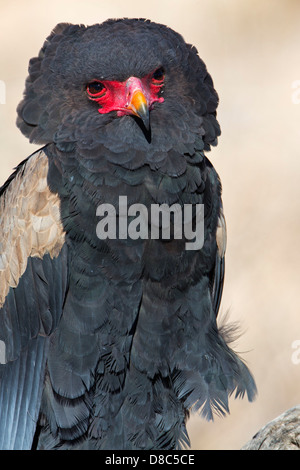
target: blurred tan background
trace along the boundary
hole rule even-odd
[[[6,85],[6,104],[0,104],[0,185],[6,180],[15,165],[35,150],[15,127],[16,107],[22,96],[29,58],[37,54],[45,38],[58,22],[93,24],[112,17],[144,17],[166,24],[181,33],[187,42],[194,43],[212,76],[220,98],[218,115],[222,130],[218,147],[207,154],[222,178],[223,196],[228,228],[228,243],[224,294],[221,309],[224,314],[229,309],[230,320],[240,322],[242,334],[235,346],[250,367],[256,379],[259,393],[256,401],[250,405],[246,400],[231,400],[231,414],[225,418],[216,418],[214,423],[206,423],[198,416],[193,416],[188,425],[193,449],[238,449],[263,425],[287,409],[300,403],[300,356],[292,346],[293,341],[300,340],[300,273],[300,184],[300,2],[295,0],[152,0],[148,2],[135,0],[87,0],[83,1],[63,0],[0,0],[0,78]]]

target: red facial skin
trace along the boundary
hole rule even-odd
[[[159,80],[154,78],[152,73],[140,79],[135,77],[130,77],[124,82],[104,80],[93,80],[87,87],[87,92],[90,99],[97,102],[100,106],[98,110],[99,114],[105,114],[113,111],[117,111],[117,115],[120,116],[136,113],[132,105],[133,97],[138,91],[150,111],[155,102],[163,103],[164,98],[158,96],[164,82],[164,76]],[[92,84],[98,82],[102,84],[104,88],[98,93],[93,93]],[[90,84],[91,90],[89,87]]]

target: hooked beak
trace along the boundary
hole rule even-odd
[[[143,122],[146,129],[149,130],[150,124],[149,108],[147,100],[141,85],[140,80],[136,79],[135,78],[134,82],[129,85],[129,102],[126,108],[132,114],[140,118]]]

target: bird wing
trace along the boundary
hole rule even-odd
[[[57,195],[51,192],[47,182],[48,160],[44,152],[40,150],[21,163],[0,190],[0,449],[31,449],[39,411],[49,336],[57,324],[60,317],[67,283],[67,251],[63,229],[60,219],[60,204]]]
[[[212,291],[212,299],[214,311],[217,317],[219,309],[222,296],[224,280],[225,266],[225,255],[227,238],[226,223],[222,206],[221,208],[218,220],[218,224],[216,234],[217,249],[214,274],[214,279]]]

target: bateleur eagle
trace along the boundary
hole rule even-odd
[[[0,334],[2,357],[0,369],[0,449],[176,449],[190,444],[185,425],[190,412],[199,410],[205,418],[212,419],[214,412],[225,414],[228,410],[228,396],[233,393],[253,399],[256,392],[255,383],[246,365],[228,346],[216,323],[223,285],[226,231],[221,199],[221,185],[218,175],[204,152],[217,143],[220,130],[216,117],[218,98],[211,78],[193,46],[186,44],[181,36],[167,27],[144,19],[120,19],[90,26],[58,24],[45,42],[38,56],[31,59],[24,97],[18,107],[17,126],[30,141],[44,146],[20,164],[1,189]],[[99,237],[97,208],[105,203],[116,209],[115,222],[121,220],[119,196],[125,197],[129,208],[138,203],[150,211],[152,205],[204,207],[204,240],[200,249],[186,249],[187,236],[163,238],[159,221],[159,237],[125,236],[119,232],[116,237]],[[176,228],[170,212],[170,227]],[[134,219],[128,215],[127,224]]]

